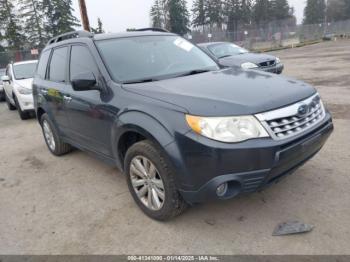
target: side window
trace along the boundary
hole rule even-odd
[[[45,79],[46,74],[46,70],[51,50],[44,51],[41,55],[37,70],[37,74],[40,78]]]
[[[97,67],[94,59],[89,51],[86,47],[76,45],[78,46],[72,46],[71,54],[70,67],[70,79],[73,79],[78,75],[82,73],[86,73],[91,72],[95,74],[99,71]]]
[[[63,48],[54,49],[51,60],[49,70],[49,79],[50,81],[59,82],[65,82],[66,80],[66,65],[67,57],[68,47],[61,47]]]

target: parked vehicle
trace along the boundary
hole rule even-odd
[[[5,75],[6,69],[0,69],[0,101],[4,101],[5,99],[4,91],[3,87],[3,83],[1,79],[1,77]]]
[[[2,80],[4,85],[5,97],[9,110],[18,110],[19,115],[22,120],[28,119],[34,110],[33,98],[32,91],[32,83],[37,64],[37,60],[30,60],[32,61],[19,62],[7,65],[5,76],[2,76]]]
[[[137,205],[150,217],[159,220],[169,219],[183,212],[187,205],[215,199],[229,199],[243,193],[254,192],[271,184],[290,174],[312,157],[322,148],[333,129],[331,116],[324,106],[317,91],[308,84],[295,80],[257,71],[245,71],[239,68],[220,69],[216,62],[197,47],[179,36],[167,32],[137,31],[118,34],[101,34],[95,35],[82,31],[59,36],[51,40],[42,53],[33,84],[35,109],[47,145],[52,154],[59,156],[71,151],[71,146],[91,153],[124,171],[130,191]]]
[[[198,44],[199,47],[209,55],[215,59],[220,65],[228,67],[236,66],[240,67],[244,69],[252,69],[259,70],[272,73],[280,74],[283,72],[284,66],[279,58],[271,55],[265,54],[252,53],[247,50],[232,43],[226,42],[213,42],[207,43]]]

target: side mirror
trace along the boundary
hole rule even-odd
[[[10,82],[10,77],[6,75],[5,75],[1,77],[2,82]]]
[[[98,90],[98,88],[96,86],[97,82],[95,77],[93,73],[91,72],[87,72],[85,73],[81,73],[75,76],[74,77],[71,81],[72,84],[72,88],[76,91],[81,91]]]

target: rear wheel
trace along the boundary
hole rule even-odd
[[[22,111],[22,110],[19,103],[16,96],[15,98],[14,96],[14,99],[19,115],[21,119],[22,120],[26,120],[30,118],[30,113],[25,111]]]
[[[134,199],[137,204],[145,214],[154,219],[162,221],[170,219],[180,214],[186,209],[187,205],[177,190],[174,177],[174,173],[161,153],[156,148],[152,142],[146,140],[134,144],[127,152],[125,159],[125,172],[126,172],[129,189]]]
[[[43,114],[40,121],[45,141],[47,145],[50,152],[56,156],[60,156],[66,154],[72,150],[72,147],[68,144],[64,142],[63,142],[58,133],[52,122],[49,118],[47,114]]]
[[[4,95],[5,97],[6,103],[9,110],[13,111],[16,110],[16,107],[13,105],[11,103],[6,93],[6,91]]]

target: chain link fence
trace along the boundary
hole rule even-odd
[[[194,30],[186,36],[191,42],[197,43],[223,41],[235,42],[237,44],[251,50],[263,51],[280,48],[297,46],[301,44],[314,42],[324,39],[330,40],[342,37],[350,38],[350,20],[345,21],[319,24],[305,25],[285,25],[288,23],[275,23],[272,25],[257,29],[249,29],[232,32],[223,30],[217,31],[213,31],[206,29],[198,30]]]
[[[350,20],[338,22],[309,25],[291,25],[283,22],[277,23],[258,29],[249,29],[232,32],[223,30],[217,31],[212,31],[208,29],[200,30],[194,30],[185,37],[195,43],[225,41],[234,42],[237,44],[250,50],[263,51],[274,49],[297,46],[301,44],[314,42],[324,39],[335,39],[341,37],[350,38]],[[15,50],[0,52],[0,68],[5,68],[8,63],[22,61],[38,59],[41,50],[32,49],[30,50]]]

